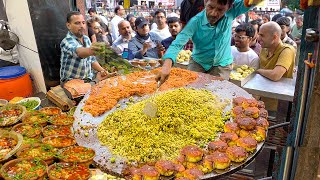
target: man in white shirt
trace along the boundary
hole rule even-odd
[[[236,27],[234,37],[235,42],[235,46],[231,46],[231,50],[233,58],[233,63],[236,65],[248,65],[249,67],[253,67],[254,69],[258,69],[259,67],[259,58],[257,54],[249,47],[251,41],[255,35],[255,30],[251,24],[247,23],[245,24],[240,24],[240,25]]]
[[[132,34],[132,29],[129,22],[125,20],[122,20],[118,25],[119,32],[120,36],[113,42],[112,47],[118,54],[122,54],[124,49],[124,48],[128,48],[128,44],[132,37],[135,37]]]
[[[103,16],[98,14],[96,10],[94,8],[90,8],[88,11],[88,13],[90,17],[91,18],[95,17],[99,18],[101,22],[107,26],[108,26],[108,22],[107,18],[106,18]]]
[[[123,7],[123,6],[119,5],[121,6],[116,6],[115,11],[114,9],[115,15],[111,21],[111,33],[113,41],[117,39],[119,36],[119,34],[118,25],[120,21],[125,20],[121,17],[125,14],[125,11]]]
[[[166,19],[166,15],[164,11],[165,10],[160,9],[155,12],[155,19],[156,19],[155,21],[157,25],[157,28],[151,30],[151,32],[153,32],[160,36],[161,40],[165,39],[171,36],[171,34],[168,27],[166,20],[168,19]]]

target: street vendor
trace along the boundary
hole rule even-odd
[[[80,12],[70,12],[67,16],[67,21],[66,25],[69,31],[66,36],[62,41],[60,45],[61,51],[61,58],[60,79],[61,83],[74,79],[80,79],[88,81],[94,81],[95,83],[108,77],[108,72],[103,68],[100,65],[96,60],[95,56],[94,51],[100,49],[95,43],[91,44],[89,37],[85,35],[86,22],[83,16]],[[97,71],[96,79],[94,79],[94,74],[92,70],[93,69]]]
[[[164,64],[162,70],[156,79],[163,83],[167,78],[170,73],[172,65],[176,62],[176,57],[186,43],[191,38],[194,44],[192,59],[187,69],[194,71],[208,73],[212,75],[219,76],[227,80],[232,69],[232,63],[233,59],[231,53],[231,29],[232,21],[238,16],[248,11],[249,9],[247,0],[245,5],[243,0],[207,0],[205,4],[205,9],[191,19],[173,42],[162,58],[164,60]],[[253,0],[251,4],[256,4],[262,0]]]

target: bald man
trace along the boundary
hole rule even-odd
[[[118,27],[120,36],[113,42],[112,47],[118,54],[122,54],[124,49],[124,48],[128,48],[128,44],[131,39],[133,36],[132,29],[129,21],[123,20],[119,22]]]
[[[256,72],[267,78],[273,81],[278,81],[283,77],[288,78],[292,78],[293,76],[294,61],[295,55],[295,51],[293,47],[289,45],[282,43],[281,39],[281,35],[282,31],[280,26],[275,22],[269,22],[264,24],[260,27],[259,36],[259,41],[263,49],[261,50],[260,57],[260,68]]]

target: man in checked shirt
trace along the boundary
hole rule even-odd
[[[86,22],[83,16],[80,12],[70,12],[67,16],[67,21],[66,25],[69,31],[66,36],[61,42],[60,46],[61,50],[61,58],[60,79],[61,83],[74,79],[81,79],[86,81],[84,82],[92,82],[96,83],[101,80],[105,79],[111,75],[103,68],[100,65],[97,61],[95,56],[94,51],[101,48],[94,43],[92,45],[89,37],[85,35],[86,27]],[[98,72],[95,79],[93,78],[95,77],[92,68]]]

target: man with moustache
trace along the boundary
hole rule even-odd
[[[129,22],[125,20],[119,22],[118,27],[120,36],[113,42],[112,47],[118,54],[122,54],[124,50],[124,48],[128,48],[128,44],[129,42],[132,38],[133,37],[132,30],[131,26]]]
[[[231,48],[230,44],[231,38],[232,21],[241,14],[246,13],[249,9],[249,7],[245,7],[243,0],[205,0],[205,9],[192,18],[178,35],[162,58],[164,62],[161,72],[156,78],[161,83],[165,82],[170,73],[172,65],[176,62],[176,57],[186,43],[191,38],[194,44],[192,59],[188,67],[189,70],[206,73],[216,76],[219,76],[225,79],[229,79],[229,76],[232,69],[232,63],[233,59],[231,53]],[[253,0],[253,4],[257,4],[261,0]]]
[[[86,22],[83,16],[80,12],[70,12],[67,16],[67,21],[66,25],[69,31],[66,36],[61,42],[60,46],[61,50],[61,57],[60,80],[62,84],[67,81],[74,79],[81,79],[87,82],[94,81],[95,83],[108,77],[108,72],[104,70],[96,60],[94,51],[100,48],[95,43],[91,44],[89,37],[85,35]],[[94,74],[92,68],[98,72],[94,80]]]

